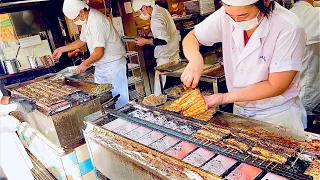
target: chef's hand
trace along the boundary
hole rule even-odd
[[[196,85],[197,87],[201,75],[203,70],[204,66],[203,60],[198,60],[190,62],[189,62],[181,76],[181,80],[186,87],[189,88],[189,87],[196,88]]]
[[[54,51],[52,55],[53,59],[59,59],[61,56],[63,52],[62,48],[60,48],[62,47],[58,48]]]
[[[36,107],[35,103],[26,99],[25,100],[21,100],[23,101],[16,102],[17,106],[17,111],[28,114],[28,113],[32,112],[35,108]]]
[[[214,94],[209,96],[205,96],[203,97],[206,103],[206,107],[208,108],[215,107],[222,104],[225,104],[226,100],[224,99],[226,99],[226,95],[224,94],[216,93],[218,94]]]
[[[138,46],[143,46],[148,43],[147,39],[143,38],[137,38],[136,37],[135,42]]]
[[[77,73],[79,74],[85,72],[88,68],[88,66],[83,63],[81,63],[77,68]]]

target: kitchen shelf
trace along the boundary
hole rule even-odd
[[[128,69],[131,70],[139,69],[140,67],[140,65],[138,64],[132,63],[128,63]]]
[[[136,51],[127,51],[126,56],[129,57],[137,56],[138,54],[138,52]]]
[[[139,82],[142,82],[144,80],[142,78],[131,76],[132,77],[128,77],[128,83],[129,87],[131,85],[133,85]]]
[[[145,93],[142,93],[135,90],[131,91],[129,91],[129,96],[130,100],[135,100],[145,97]]]

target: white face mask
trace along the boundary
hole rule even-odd
[[[147,20],[150,19],[150,15],[149,14],[145,15],[142,13],[141,13],[139,17],[140,18],[143,20]]]
[[[259,18],[257,18],[260,13],[260,10],[256,17],[250,20],[238,22],[236,22],[230,17],[232,23],[235,28],[240,28],[245,31],[248,30],[252,29],[258,25],[263,19],[262,17],[259,23],[258,19]]]
[[[81,26],[85,24],[86,24],[87,20],[85,19],[86,20],[81,20],[81,18],[78,19],[78,20],[74,22],[76,25],[81,25]]]

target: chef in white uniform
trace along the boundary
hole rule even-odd
[[[89,7],[86,3],[80,0],[64,0],[63,9],[64,14],[76,24],[82,26],[80,37],[80,39],[66,46],[61,47],[55,50],[53,54],[53,58],[59,58],[63,52],[70,51],[81,47],[87,44],[91,55],[90,57],[79,65],[77,71],[80,73],[85,72],[88,67],[95,64],[95,68],[94,79],[95,83],[111,83],[114,88],[112,92],[113,96],[120,94],[120,97],[116,104],[116,107],[120,107],[128,103],[129,99],[128,86],[128,82],[126,74],[126,69],[125,48],[117,32],[112,24],[107,18],[106,16],[97,10]]]
[[[320,48],[320,7],[313,7],[313,0],[304,0],[298,1],[296,0],[294,6],[290,10],[298,16],[301,20],[303,26],[307,35],[307,39],[306,50],[303,58],[301,76],[301,85],[300,96],[303,104],[307,111],[308,117],[308,121],[312,123],[315,117],[312,111],[320,101]]]
[[[34,108],[34,105],[28,101],[24,99],[20,99],[10,98],[7,93],[2,83],[0,82],[0,118],[0,166],[4,173],[7,179],[12,180],[22,180],[20,179],[29,180],[33,180],[34,178],[30,171],[33,167],[32,163],[15,131],[19,124],[18,120],[8,114],[13,111],[21,111],[25,113],[31,112]],[[0,175],[0,178],[4,178],[3,175]]]
[[[306,119],[306,113],[299,97],[300,75],[302,63],[302,59],[305,49],[305,33],[303,29],[300,25],[300,20],[296,15],[282,7],[278,3],[268,0],[222,0],[223,6],[195,27],[195,29],[189,33],[183,41],[183,48],[186,58],[190,61],[181,77],[181,79],[187,87],[196,87],[204,65],[202,56],[199,51],[200,44],[210,46],[218,42],[222,42],[223,50],[224,67],[227,86],[229,92],[224,94],[215,94],[204,98],[208,107],[229,103],[234,103],[234,113],[238,115],[244,116],[271,123],[288,127],[299,131],[303,129],[302,119]]]
[[[141,19],[146,20],[151,19],[150,26],[153,37],[152,39],[138,38],[136,40],[136,45],[143,46],[147,44],[156,46],[154,53],[154,57],[157,58],[157,66],[165,64],[171,62],[179,62],[179,39],[176,27],[174,22],[169,12],[165,9],[155,4],[154,0],[132,0],[132,7],[134,11],[139,13]],[[155,75],[154,94],[157,95],[161,94],[161,88],[158,74]],[[166,81],[166,77],[162,76],[163,87]]]

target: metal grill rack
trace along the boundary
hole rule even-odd
[[[230,168],[222,174],[223,179],[229,174],[238,166],[242,163],[245,163],[260,168],[262,171],[256,179],[260,179],[269,172],[285,177],[289,179],[302,180],[312,179],[312,176],[304,175],[303,173],[310,164],[309,162],[303,161],[299,159],[295,164],[293,162],[295,161],[295,157],[290,158],[285,164],[280,164],[265,162],[259,159],[253,157],[227,148],[222,146],[216,143],[212,144],[207,141],[197,139],[190,135],[152,123],[148,121],[131,116],[130,113],[138,109],[146,111],[153,112],[152,110],[142,107],[141,108],[131,105],[127,105],[120,109],[116,110],[110,110],[108,115],[114,120],[114,117],[124,119],[130,121],[139,125],[147,127],[151,129],[162,133],[166,135],[175,137],[181,141],[185,141],[193,144],[199,147],[212,151],[217,155],[213,156],[222,155],[229,157],[238,161],[234,166]],[[180,121],[180,123],[185,123],[193,127],[198,130],[204,124],[197,123],[197,121],[184,120],[179,117],[164,114],[162,115],[166,115],[169,120]],[[154,114],[159,115],[159,112]],[[293,163],[295,166],[291,167]],[[174,146],[173,144],[170,148]]]

